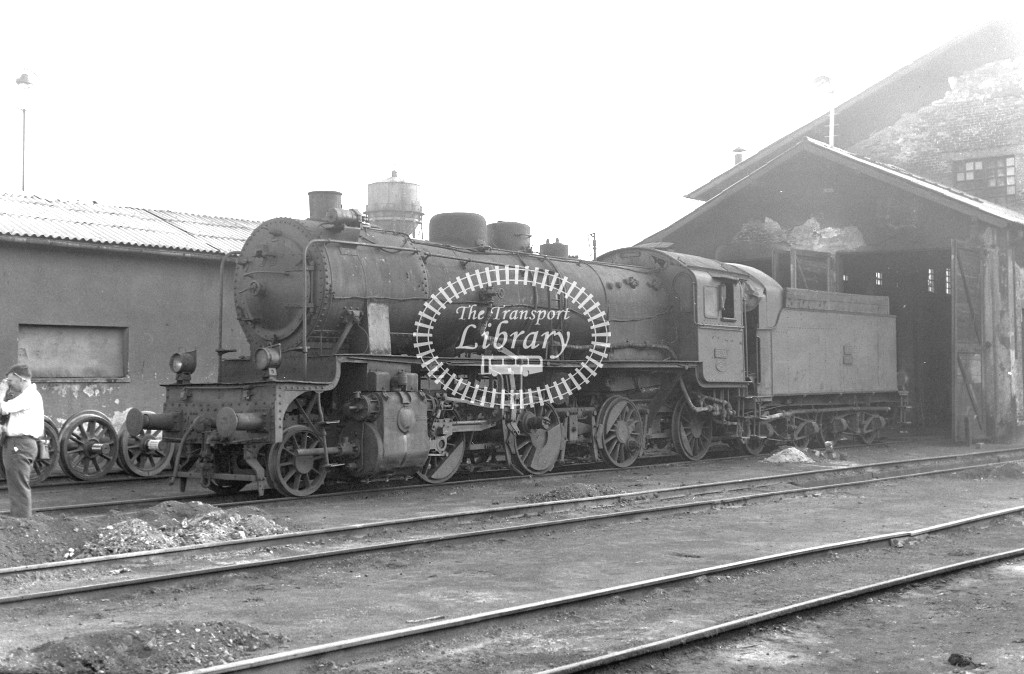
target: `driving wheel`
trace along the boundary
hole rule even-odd
[[[593,436],[598,452],[604,461],[616,467],[623,468],[631,466],[643,452],[645,448],[645,428],[644,419],[638,406],[632,401],[620,395],[613,395],[603,402],[598,413]]]
[[[694,413],[685,400],[681,399],[674,406],[672,421],[672,431],[674,450],[690,460],[699,460],[705,456],[711,443],[712,437],[712,419],[707,412]]]
[[[436,429],[445,418],[458,419],[457,414],[449,413],[432,419],[428,440],[430,444],[427,460],[423,468],[416,472],[416,476],[424,482],[431,484],[439,484],[445,482],[457,473],[462,463],[468,442],[469,434],[465,433],[454,433],[447,435],[441,433]]]
[[[549,404],[530,410],[523,410],[516,415],[515,423],[504,424],[506,458],[513,471],[524,475],[535,475],[547,473],[552,469],[564,449],[566,440],[564,430],[558,415]]]

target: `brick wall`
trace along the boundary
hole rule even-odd
[[[1015,169],[1024,173],[1024,58],[994,62],[950,80],[950,89],[943,98],[915,112],[906,114],[891,126],[875,133],[866,140],[849,148],[852,152],[882,163],[890,164],[940,184],[955,187],[954,161],[1015,156]],[[1005,205],[1024,213],[1024,175],[1017,175],[1016,195],[1006,198]]]

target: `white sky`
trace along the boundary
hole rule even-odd
[[[596,232],[599,252],[628,245],[674,222],[687,211],[684,195],[732,166],[734,147],[743,146],[748,156],[827,110],[827,97],[813,83],[819,74],[831,77],[840,102],[996,14],[964,16],[969,4],[929,0],[868,0],[852,3],[742,1],[711,3],[588,0],[492,2],[414,1],[299,1],[50,2],[38,0],[0,5],[0,193],[21,191],[21,112],[15,80],[26,69],[34,80],[27,116],[26,192],[44,197],[247,218],[306,217],[308,190],[341,190],[345,207],[365,209],[368,183],[387,179],[395,169],[401,179],[418,184],[426,222],[438,212],[466,211],[531,225],[535,245],[558,236],[580,257],[590,258],[589,233]]]

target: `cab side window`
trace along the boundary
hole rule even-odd
[[[715,279],[704,288],[704,314],[705,318],[717,319],[730,321],[736,320],[736,281],[729,279]]]

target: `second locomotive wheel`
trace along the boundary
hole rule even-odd
[[[706,455],[712,439],[712,419],[708,413],[694,413],[689,407],[685,400],[680,399],[675,406],[672,417],[672,434],[675,451],[690,460],[700,460]]]
[[[613,395],[603,402],[598,413],[594,431],[594,442],[602,459],[613,466],[623,468],[631,466],[642,454],[645,448],[645,426],[643,416],[638,406],[634,402],[623,396]]]
[[[549,404],[536,411],[527,410],[520,413],[515,428],[505,423],[505,440],[506,458],[512,470],[523,475],[537,475],[549,472],[554,466],[565,446],[565,434],[560,420],[554,409]]]
[[[144,430],[137,436],[130,436],[123,427],[119,435],[120,447],[118,458],[118,464],[127,472],[140,477],[151,477],[160,474],[170,465],[173,455],[169,444],[161,443],[162,431]]]
[[[116,431],[108,418],[100,412],[84,411],[69,418],[62,427],[58,438],[59,454],[58,459],[62,469],[68,476],[81,481],[98,479],[107,473],[116,463],[119,445]]]
[[[294,425],[285,430],[282,441],[272,446],[267,457],[267,478],[273,488],[283,495],[302,497],[315,493],[324,483],[328,469],[324,443],[320,437],[312,428],[302,425]]]

